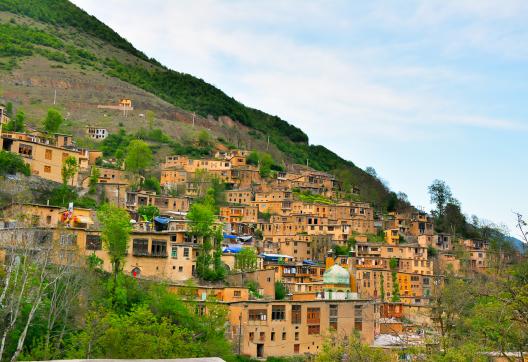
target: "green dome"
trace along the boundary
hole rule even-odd
[[[326,270],[323,276],[323,280],[324,284],[331,284],[350,285],[350,275],[348,271],[344,268],[339,265],[335,264],[332,267]]]

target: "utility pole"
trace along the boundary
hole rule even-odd
[[[266,150],[269,151],[269,144],[270,138],[268,134],[267,139],[267,146]]]
[[[53,103],[55,106],[56,102],[57,90],[55,88],[54,93],[54,98]]]
[[[193,116],[192,121],[193,129],[195,126],[195,112],[193,112]]]

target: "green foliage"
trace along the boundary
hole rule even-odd
[[[317,203],[331,205],[336,204],[331,200],[322,195],[314,194],[313,194],[309,191],[305,191],[303,192],[295,192],[296,197],[300,200],[304,202],[311,203]]]
[[[341,245],[335,244],[333,247],[333,249],[334,255],[339,256],[347,256],[349,255],[350,247],[349,249],[348,245]]]
[[[152,152],[149,146],[144,142],[140,140],[132,140],[129,144],[127,148],[127,152],[125,160],[125,167],[127,171],[134,173],[143,173],[145,168],[149,167],[152,163],[153,159]]]
[[[389,266],[392,271],[393,269],[393,271],[398,269],[399,263],[398,259],[397,259],[393,257],[389,261]]]
[[[212,137],[208,131],[207,133],[207,131],[203,129],[198,132],[198,145],[201,147],[212,147],[214,144],[213,138]]]
[[[245,247],[239,252],[235,255],[235,269],[244,272],[249,272],[257,270],[257,253],[255,249],[251,247]]]
[[[400,300],[400,291],[399,284],[397,276],[397,272],[393,270],[391,274],[392,276],[392,282],[393,286],[391,300],[393,302],[399,302]]]
[[[258,215],[258,219],[261,220],[266,221],[264,222],[269,222],[271,218],[271,213],[269,212],[260,212],[259,210]]]
[[[248,288],[249,291],[252,296],[259,299],[260,298],[262,298],[262,296],[259,292],[259,289],[260,287],[257,281],[251,280],[249,280],[244,283],[245,287]]]
[[[226,274],[226,270],[221,260],[221,243],[223,239],[222,230],[220,225],[215,225],[216,218],[214,214],[215,204],[213,195],[214,191],[209,189],[204,199],[192,204],[187,216],[189,223],[190,233],[203,239],[196,262],[196,271],[198,276],[205,280],[223,280]]]
[[[31,175],[30,174],[30,169],[28,165],[24,161],[22,157],[16,154],[6,151],[0,150],[0,175],[12,174],[21,173],[27,176]]]
[[[390,362],[394,360],[391,351],[380,348],[371,347],[362,343],[358,334],[352,333],[348,340],[349,341],[343,341],[343,339],[337,336],[330,336],[325,342],[321,351],[315,358],[315,362],[321,362],[352,361],[377,362]]]
[[[130,222],[130,217],[127,211],[109,204],[104,204],[97,212],[97,217],[101,224],[101,237],[104,245],[109,255],[113,274],[114,275],[112,288],[113,292],[112,294],[114,303],[117,300],[118,276],[123,266],[122,263],[125,256],[128,251],[129,236],[132,229]]]
[[[101,143],[101,149],[104,156],[110,157],[114,157],[124,159],[124,156],[132,138],[131,136],[126,134],[126,131],[121,127],[118,132],[109,134]]]
[[[7,116],[11,118],[12,116],[13,118],[13,106],[12,102],[8,102],[6,105],[5,111]]]
[[[282,282],[283,281],[276,281],[275,284],[275,300],[284,300],[288,293],[288,291],[286,287]]]
[[[162,193],[161,192],[161,188],[160,183],[157,177],[153,176],[152,176],[145,178],[142,184],[142,188],[146,190],[154,191],[158,194]]]
[[[431,245],[429,245],[427,249],[428,251],[428,257],[435,258],[438,254],[438,250],[436,249]]]
[[[68,156],[63,162],[61,170],[62,179],[64,185],[67,185],[70,180],[72,184],[73,187],[73,182],[76,175],[79,169],[79,166],[75,157],[71,156]]]
[[[40,1],[24,0],[3,0],[0,4],[0,11],[6,11],[22,15],[57,26],[71,26],[83,32],[99,38],[144,60],[149,60],[144,54],[134,48],[128,41],[121,37],[110,28],[72,3],[66,0],[48,1],[44,0]],[[52,46],[51,40],[36,37],[37,40],[48,41],[42,45]],[[29,42],[33,41],[33,38],[23,38],[22,41]]]
[[[139,139],[145,140],[172,145],[172,141],[170,137],[159,128],[150,128],[147,130],[143,128],[142,128],[136,133],[136,137]]]
[[[385,288],[384,273],[380,273],[380,298],[382,302],[384,302],[386,297]]]
[[[50,205],[57,206],[67,207],[70,202],[74,202],[78,199],[78,195],[76,191],[68,186],[64,184],[54,189],[47,195]]]
[[[64,121],[64,119],[59,111],[55,109],[49,109],[47,113],[47,115],[43,122],[44,128],[47,132],[54,133],[58,131],[60,127],[60,126]]]
[[[75,206],[83,208],[94,209],[98,208],[97,207],[97,201],[94,199],[87,196],[83,196],[78,198],[74,201]]]
[[[145,206],[140,206],[138,210],[138,214],[146,221],[153,222],[154,217],[158,216],[160,214],[159,210],[156,206],[152,205],[143,205]]]
[[[26,118],[24,112],[19,110],[14,118],[13,118],[6,124],[4,129],[5,131],[18,132],[23,132],[25,129],[25,122]]]
[[[96,191],[96,187],[100,176],[100,169],[93,165],[90,171],[89,184],[89,193],[93,193]]]

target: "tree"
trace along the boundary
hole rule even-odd
[[[5,127],[6,132],[7,131],[18,132],[23,132],[25,128],[25,119],[26,121],[25,113],[22,111],[18,111],[15,117],[11,119]]]
[[[159,180],[155,176],[152,176],[145,178],[142,185],[142,188],[146,190],[154,191],[158,194],[162,193],[161,192],[161,188]]]
[[[44,127],[46,131],[50,133],[54,133],[58,131],[61,124],[63,123],[64,119],[61,114],[58,110],[52,108],[48,110],[47,115],[43,122]]]
[[[449,186],[445,182],[441,180],[435,179],[432,184],[428,187],[428,191],[430,195],[431,202],[436,206],[435,215],[439,218],[443,217],[446,205],[446,204],[452,200],[452,194]]]
[[[187,215],[191,234],[202,239],[200,251],[196,261],[196,272],[199,277],[205,280],[222,280],[225,275],[225,269],[221,260],[221,242],[223,238],[221,227],[220,225],[215,225],[214,204],[214,200],[211,188],[204,199],[200,202],[196,202],[192,204],[190,210]]]
[[[367,346],[369,345],[362,344],[358,334],[352,333],[348,339],[343,340],[343,338],[335,334],[331,335],[325,342],[321,351],[315,358],[315,362],[359,361],[360,362],[389,362],[394,360],[391,352],[388,350]]]
[[[375,178],[379,178],[378,177],[376,170],[372,167],[370,166],[365,168],[365,172],[369,175]]]
[[[24,161],[21,156],[17,155],[17,154],[6,151],[0,150],[0,175],[11,174],[15,174],[19,172],[27,176],[31,175],[30,174],[30,169],[28,165]]]
[[[391,301],[394,302],[399,302],[400,300],[400,290],[399,283],[397,275],[397,272],[399,264],[398,259],[394,258],[390,258],[389,265],[391,270],[392,280],[392,284],[393,288],[392,290]]]
[[[284,300],[286,296],[288,293],[288,291],[282,281],[276,281],[275,284],[275,300]]]
[[[211,147],[213,143],[213,141],[211,135],[205,130],[200,130],[198,134],[198,145],[201,147]]]
[[[57,322],[69,317],[69,306],[74,305],[74,300],[78,298],[78,286],[76,282],[79,264],[78,255],[74,247],[54,239],[47,231],[30,229],[26,230],[13,230],[10,234],[9,256],[4,264],[0,266],[0,318],[2,325],[0,332],[0,360],[4,360],[3,356],[7,352],[13,353],[9,360],[13,362],[17,361],[23,349],[31,327],[37,319],[42,328],[41,332],[46,341]],[[61,264],[52,264],[56,260],[61,260]]]
[[[118,276],[122,268],[122,262],[128,250],[129,239],[132,228],[130,222],[130,217],[127,211],[118,207],[108,204],[104,204],[97,212],[97,216],[102,225],[101,230],[101,237],[105,247],[110,257],[110,261],[112,266],[113,280],[113,294],[114,300],[118,281]]]
[[[6,113],[8,117],[12,118],[13,116],[13,106],[12,102],[8,102],[6,105]]]
[[[246,158],[246,163],[252,165],[258,165],[259,163],[259,156],[258,152],[254,151],[252,151]]]
[[[155,118],[155,114],[153,111],[149,110],[147,110],[146,113],[146,118],[148,125],[149,129],[152,130],[154,125]]]
[[[154,217],[158,216],[160,214],[159,210],[156,206],[152,205],[142,205],[144,206],[140,206],[138,210],[138,214],[142,216],[145,221],[153,222]]]
[[[257,270],[257,254],[254,248],[250,247],[245,247],[239,252],[235,256],[235,269],[244,272],[251,272]]]
[[[76,175],[79,169],[79,166],[75,157],[71,156],[68,156],[63,162],[61,173],[62,174],[63,184],[66,186],[70,180],[73,187],[73,182]]]
[[[100,169],[93,165],[90,171],[89,184],[89,191],[90,193],[94,193],[96,191],[96,187],[99,180],[100,174]]]
[[[125,160],[125,166],[126,170],[133,173],[137,173],[142,174],[145,168],[148,168],[152,163],[153,159],[152,152],[149,146],[144,142],[140,140],[132,140],[129,145],[127,149],[127,154]]]

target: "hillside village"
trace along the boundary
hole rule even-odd
[[[268,153],[234,147],[212,139],[205,130],[198,130],[197,146],[208,149],[200,155],[187,150],[165,156],[158,165],[154,162],[147,140],[130,138],[123,144],[125,129],[115,132],[95,124],[86,124],[85,137],[91,140],[91,148],[81,147],[72,135],[55,132],[16,124],[17,114],[3,105],[0,109],[2,154],[15,155],[16,168],[2,171],[7,182],[17,182],[29,176],[49,183],[54,191],[48,194],[60,197],[26,201],[14,197],[2,206],[0,228],[0,258],[6,264],[16,253],[16,247],[29,237],[44,243],[60,242],[64,260],[74,253],[80,254],[79,263],[96,260],[103,271],[112,273],[114,264],[111,254],[101,234],[103,223],[98,210],[104,204],[127,211],[130,222],[130,237],[121,268],[124,274],[140,281],[163,281],[173,293],[182,294],[196,302],[199,313],[208,314],[206,303],[213,301],[228,308],[226,334],[238,354],[256,358],[318,354],[331,331],[344,335],[359,334],[361,341],[367,345],[396,350],[409,346],[423,346],[441,343],[435,313],[436,299],[446,277],[486,274],[522,258],[520,252],[498,248],[487,238],[469,238],[457,232],[440,231],[433,215],[400,200],[389,211],[360,197],[361,184],[350,185],[332,174],[315,170],[306,165],[277,163]],[[125,112],[134,112],[130,98],[107,110],[126,118]],[[214,211],[214,219],[206,221],[199,218],[199,209],[205,205]]]

